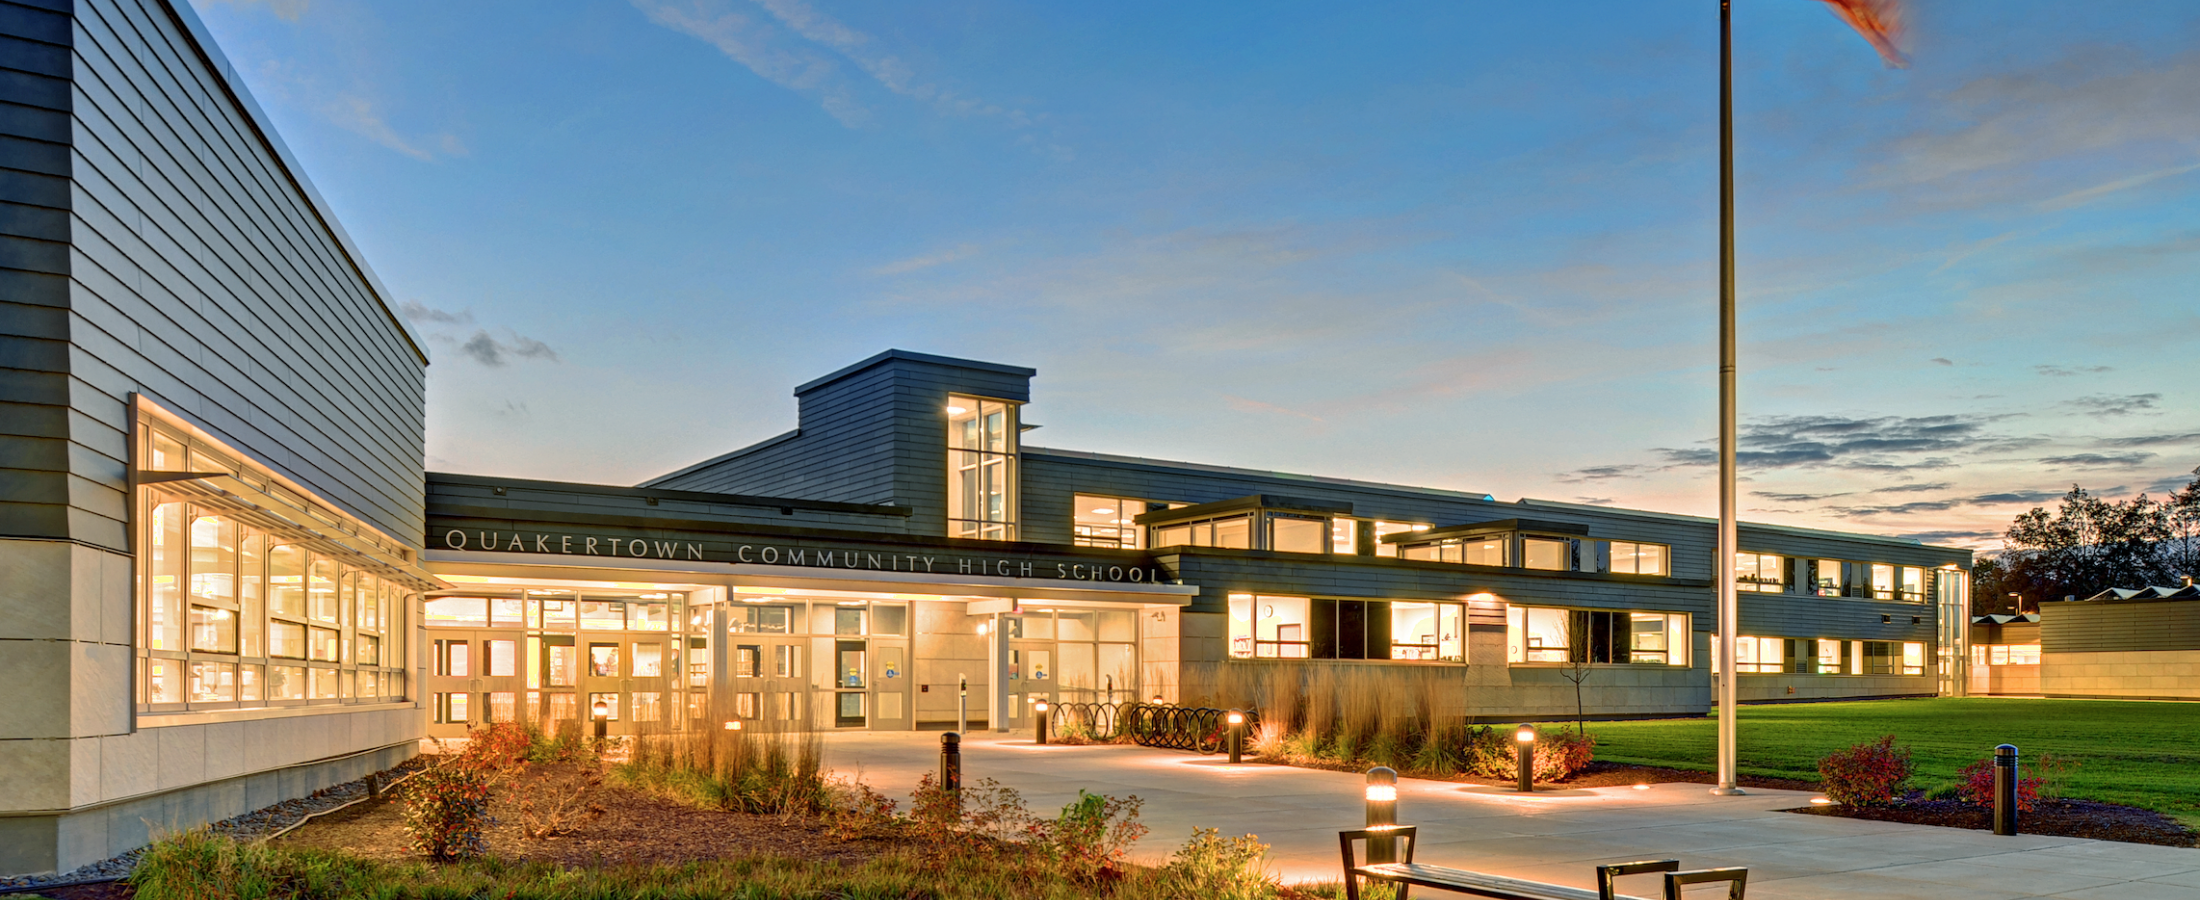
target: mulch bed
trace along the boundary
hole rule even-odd
[[[843,840],[814,821],[700,809],[594,779],[580,766],[562,764],[531,766],[518,782],[507,782],[492,795],[490,814],[496,822],[484,833],[488,855],[506,860],[547,862],[562,865],[672,864],[766,854],[830,862],[859,862],[906,844],[899,840],[865,837]],[[403,827],[403,806],[392,796],[359,804],[321,818],[270,842],[270,846],[338,849],[355,856],[391,861],[423,860],[425,856],[411,849]],[[526,823],[543,819],[539,808],[554,798],[572,801],[571,833],[531,839],[523,832]],[[522,807],[533,800],[537,810]]]
[[[2200,835],[2176,820],[2157,812],[2118,804],[2078,800],[2042,800],[2032,812],[2019,814],[2019,832],[2178,847],[2200,847]],[[1796,813],[1983,830],[1992,830],[1990,809],[1953,800],[1926,800],[1913,792],[1912,796],[1887,807],[1817,806],[1787,810]]]

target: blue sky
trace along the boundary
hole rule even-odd
[[[690,0],[544,4],[196,0],[202,17],[429,345],[431,469],[629,484],[793,427],[793,385],[891,346],[1037,367],[1032,444],[1702,514],[1714,512],[1717,7],[1715,3],[1047,4]],[[2118,495],[2185,483],[2200,451],[2200,4],[1918,1],[1909,8],[1911,69],[1884,69],[1870,47],[1813,0],[1739,0],[1737,106],[1745,518],[1992,547],[2011,516],[2076,484]]]

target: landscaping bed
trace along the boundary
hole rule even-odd
[[[490,801],[490,823],[483,834],[487,855],[503,860],[567,865],[620,864],[676,864],[760,854],[834,863],[858,862],[911,843],[908,838],[888,835],[834,836],[819,820],[698,808],[607,782],[590,771],[591,763],[536,765],[513,790],[497,792]],[[418,859],[405,830],[402,804],[392,794],[324,816],[268,843],[273,848],[334,850],[367,860],[398,861]],[[531,822],[541,823],[545,813],[526,809],[527,803],[542,806],[554,798],[569,803],[569,833],[530,837],[525,832]]]
[[[2093,839],[2178,847],[2200,847],[2200,835],[2175,819],[2154,811],[2116,804],[2081,800],[2041,800],[2033,811],[2019,814],[2020,833]],[[1952,800],[1924,800],[1921,796],[1886,806],[1822,805],[1786,810],[1794,813],[1983,830],[1992,830],[1991,812],[1988,808]]]

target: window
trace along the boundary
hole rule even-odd
[[[1274,597],[1234,594],[1229,599],[1231,614],[1231,655],[1240,658],[1310,658],[1309,603],[1308,598]]]
[[[1016,540],[1016,459],[1018,438],[1017,409],[1014,404],[952,394],[948,399],[948,530],[949,536],[995,540]]]
[[[1586,663],[1688,666],[1691,641],[1688,615],[1679,613],[1574,610],[1513,606],[1508,608],[1508,661],[1515,663]]]
[[[2035,644],[1974,645],[1973,650],[1974,664],[1988,666],[2027,665],[2040,665],[2040,644]]]
[[[1153,546],[1157,548],[1172,546],[1213,547],[1243,549],[1251,549],[1252,517],[1249,513],[1236,516],[1156,527],[1153,531]]]
[[[135,500],[139,556],[137,618],[143,629],[135,651],[139,710],[255,706],[278,701],[345,700],[405,691],[403,661],[401,626],[413,594],[350,561],[344,546],[278,544],[253,524],[260,512],[197,502],[152,483],[142,486]],[[200,436],[192,435],[155,409],[140,408],[137,418],[138,461],[149,471],[206,473],[243,483],[243,490],[269,491],[278,514],[345,524],[346,539],[373,544],[395,558],[410,552],[340,512],[315,505],[261,467]],[[315,661],[316,677],[303,666],[268,666],[270,659]],[[358,693],[362,669],[371,693]]]
[[[1665,576],[1669,574],[1668,562],[1670,554],[1668,546],[1661,544],[1625,541],[1610,541],[1609,546],[1609,571],[1615,573]]]
[[[645,601],[627,603],[628,629],[638,631],[668,631],[670,623],[668,603]]]
[[[588,658],[589,674],[593,677],[602,677],[613,678],[621,676],[619,661],[619,645],[615,643],[590,643],[588,647]]]
[[[1269,532],[1266,548],[1273,551],[1307,553],[1325,553],[1325,533],[1329,530],[1326,518],[1305,517],[1270,514],[1268,518]]]
[[[1737,639],[1736,650],[1736,671],[1740,673],[1782,673],[1785,669],[1786,640],[1779,638],[1765,638],[1742,636]]]
[[[488,721],[499,723],[510,723],[516,721],[516,702],[515,692],[491,692],[486,695],[487,705],[486,710]]]
[[[1896,600],[1895,574],[1896,566],[1881,564],[1871,564],[1869,568],[1872,599]]]
[[[426,624],[431,627],[487,627],[489,623],[487,613],[487,599],[477,597],[439,597],[427,600],[424,606]]]
[[[1566,539],[1528,537],[1523,540],[1523,567],[1531,569],[1558,571],[1571,571],[1577,568],[1574,562],[1574,542]]]
[[[1925,601],[1924,568],[1904,566],[1899,569],[1899,599],[1903,601],[1921,603]]]
[[[1806,578],[1816,596],[1833,597],[1844,596],[1845,586],[1843,575],[1843,563],[1838,560],[1824,559],[1806,560]]]
[[[632,646],[632,668],[631,673],[633,677],[663,677],[663,644],[651,642],[647,643],[637,642]]]
[[[1237,659],[1349,659],[1464,662],[1466,650],[1464,604],[1453,602],[1334,599],[1230,594],[1230,654]]]
[[[1401,558],[1479,565],[1498,566],[1506,565],[1506,548],[1511,535],[1493,535],[1489,536],[1445,539],[1426,543],[1394,545],[1396,554]]]
[[[436,721],[440,723],[462,724],[469,722],[469,694],[461,692],[439,693],[435,695]]]
[[[1389,603],[1390,660],[1434,660],[1465,661],[1464,605],[1456,603],[1394,601]]]
[[[799,618],[793,607],[781,606],[742,606],[729,610],[730,628],[731,633],[790,634],[790,623]]]
[[[598,630],[617,631],[625,628],[625,604],[620,602],[582,600],[580,604],[580,625],[582,630]]]
[[[486,675],[492,677],[508,677],[517,675],[517,659],[516,642],[509,640],[492,640],[484,642],[487,646],[487,666]]]
[[[1925,644],[1918,642],[1852,641],[1852,648],[1859,656],[1852,664],[1851,673],[1878,675],[1886,674],[1917,675],[1924,674]]]
[[[1735,556],[1736,590],[1743,591],[1770,592],[1776,593],[1784,592],[1786,587],[1785,558],[1775,554],[1739,552]]]
[[[1141,539],[1142,528],[1134,523],[1135,517],[1148,512],[1149,508],[1162,505],[1145,500],[1096,495],[1075,494],[1072,501],[1073,507],[1072,538],[1075,546],[1139,549],[1145,544]],[[1176,508],[1185,504],[1166,504],[1166,508]]]

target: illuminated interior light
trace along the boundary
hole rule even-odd
[[[946,411],[951,414],[959,415],[968,411],[965,407],[957,405],[950,405],[946,407]]]

